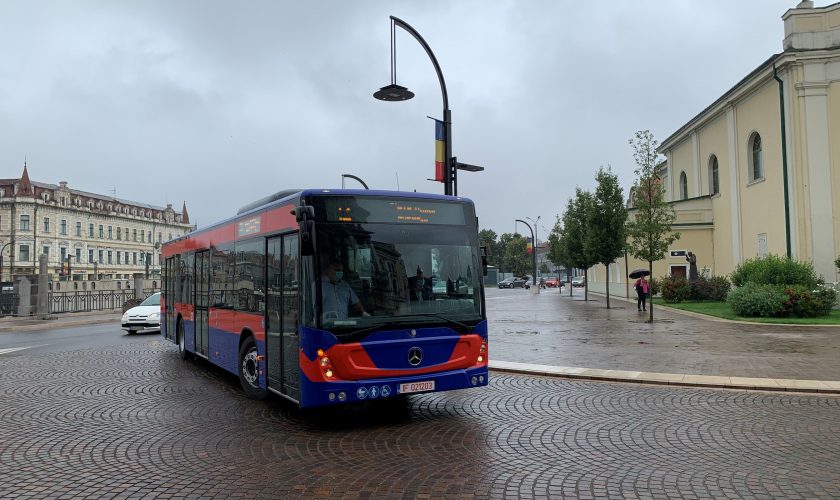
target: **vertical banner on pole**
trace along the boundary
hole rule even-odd
[[[441,182],[445,182],[445,130],[444,123],[438,120],[434,120],[435,124],[435,181]]]

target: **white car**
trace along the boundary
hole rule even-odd
[[[153,294],[147,298],[140,304],[126,311],[122,317],[121,321],[122,329],[131,334],[137,333],[160,332],[160,292]]]

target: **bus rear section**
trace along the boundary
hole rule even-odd
[[[198,355],[238,376],[248,396],[259,398],[273,392],[306,407],[393,398],[403,395],[477,387],[488,384],[488,337],[482,280],[484,266],[478,248],[476,221],[471,201],[449,197],[388,192],[311,190],[255,208],[229,221],[164,247],[165,269],[162,334],[177,344],[183,357]]]

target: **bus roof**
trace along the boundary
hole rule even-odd
[[[443,194],[424,193],[401,191],[354,189],[339,189],[326,188],[322,189],[307,189],[303,190],[297,189],[284,190],[260,199],[239,209],[237,214],[200,229],[191,232],[165,243],[163,247],[234,222],[239,219],[278,207],[291,201],[296,201],[303,197],[316,196],[328,196],[395,197],[440,200],[472,203],[471,199],[463,197],[442,195]]]

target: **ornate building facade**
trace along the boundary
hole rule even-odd
[[[742,80],[665,139],[658,150],[667,158],[658,173],[666,187],[666,199],[673,203],[678,218],[672,228],[682,235],[655,265],[654,276],[687,274],[686,254],[690,249],[697,257],[698,269],[710,275],[728,275],[744,260],[773,253],[812,263],[817,274],[829,282],[838,282],[838,271],[834,263],[840,253],[840,118],[840,1],[820,8],[805,0],[783,14],[784,35],[781,52],[772,55]],[[647,263],[619,260],[610,276],[623,276],[625,268],[645,267]],[[593,284],[603,288],[604,276],[603,266],[595,266]]]
[[[190,224],[185,202],[179,214],[170,205],[160,207],[72,189],[63,181],[56,185],[30,181],[28,167],[25,163],[20,179],[0,179],[0,281],[14,281],[15,276],[31,276],[39,273],[39,255],[46,254],[48,261],[48,271],[53,281],[60,280],[85,281],[130,279],[136,272],[152,278],[160,275],[160,245],[168,240],[179,237],[195,228]]]

